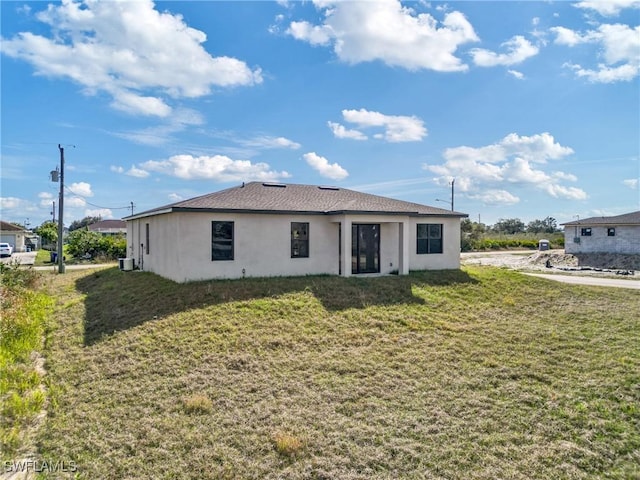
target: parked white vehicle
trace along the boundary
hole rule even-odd
[[[13,251],[13,247],[8,243],[0,243],[0,257],[8,256],[12,256]]]

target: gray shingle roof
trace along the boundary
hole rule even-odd
[[[592,225],[640,225],[640,211],[639,211],[629,213],[616,216],[612,216],[606,217],[602,216],[598,217],[592,217],[578,220],[561,224],[567,226]]]
[[[188,211],[209,211],[275,213],[304,213],[327,214],[352,213],[369,213],[419,216],[420,215],[430,215],[466,217],[466,214],[419,204],[355,191],[343,188],[308,185],[253,182],[171,204],[124,218],[129,219],[171,212]]]

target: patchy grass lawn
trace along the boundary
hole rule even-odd
[[[148,273],[105,270],[48,277],[57,299],[55,331],[48,340],[47,366],[52,404],[39,448],[43,459],[76,462],[82,479],[169,478],[461,479],[640,478],[640,291],[563,285],[496,268],[470,267],[458,272],[429,272],[372,279],[323,277],[236,280],[179,285]]]

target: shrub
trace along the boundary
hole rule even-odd
[[[183,400],[183,404],[184,410],[188,413],[202,414],[206,413],[210,413],[213,409],[213,404],[211,400],[205,395],[201,394],[194,394],[184,399]]]
[[[287,432],[277,431],[279,432],[274,433],[272,437],[276,451],[281,454],[287,456],[296,456],[304,447],[304,442],[298,437]]]

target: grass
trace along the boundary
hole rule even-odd
[[[640,478],[640,292],[559,284],[501,269],[470,267],[458,272],[421,272],[378,279],[315,277],[204,282],[179,285],[145,272],[122,273],[115,268],[47,277],[56,296],[55,329],[48,340],[47,363],[52,407],[39,442],[41,458],[77,463],[80,478],[392,479],[549,479]]]
[[[37,352],[42,351],[48,313],[52,302],[46,295],[32,291],[38,280],[37,274],[31,269],[20,269],[17,265],[9,266],[1,265],[0,270],[0,306],[1,310],[0,321],[0,460],[7,460],[30,449],[34,432],[33,427],[45,404],[46,397],[42,387],[42,374],[37,363]]]

